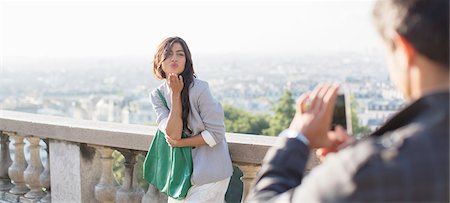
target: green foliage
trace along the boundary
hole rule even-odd
[[[295,102],[290,91],[285,91],[283,95],[279,99],[272,108],[273,115],[269,116],[266,114],[254,114],[241,109],[239,109],[230,105],[224,105],[225,123],[227,133],[228,132],[246,133],[250,134],[263,135],[276,136],[283,130],[289,127],[291,121],[295,114]],[[362,126],[359,122],[358,116],[356,113],[357,104],[354,98],[350,97],[351,104],[352,124],[353,136],[357,138],[361,137],[370,133],[371,130],[366,126]]]
[[[280,98],[276,104],[272,107],[273,117],[266,114],[251,113],[247,111],[233,107],[233,106],[225,104],[224,107],[225,123],[226,131],[229,132],[244,133],[260,135],[267,135],[274,136],[278,135],[281,131],[289,127],[289,125],[295,113],[294,103],[295,102],[290,91],[286,91]]]
[[[276,104],[271,108],[274,113],[271,119],[270,118],[269,126],[271,126],[267,129],[263,130],[263,134],[269,135],[272,136],[276,136],[283,130],[289,127],[290,123],[292,119],[295,114],[295,110],[294,106],[295,102],[290,91],[286,90],[284,93],[280,98]]]
[[[125,168],[123,162],[124,164],[125,159],[123,155],[119,152],[115,150],[114,150],[112,154],[113,158],[113,174],[118,184],[122,185],[124,178],[124,172]]]
[[[143,163],[145,159],[145,156],[141,154],[138,154],[136,158],[136,168],[135,170],[138,183],[139,186],[144,189],[145,193],[148,189],[148,187],[149,183],[145,180],[142,178],[144,177],[143,172]]]
[[[363,135],[367,135],[372,131],[366,126],[364,126],[360,125],[359,119],[357,114],[356,111],[357,106],[358,108],[356,101],[353,96],[350,97],[351,105],[351,113],[352,125],[353,137],[358,138],[365,136]]]
[[[124,180],[124,176],[125,168],[124,163],[125,159],[123,155],[119,152],[115,150],[114,150],[112,155],[113,157],[113,174],[118,184],[122,185]],[[148,187],[148,183],[143,178],[143,162],[145,158],[143,155],[139,154],[138,156],[137,154],[136,161],[135,170],[138,183],[139,186],[145,190],[143,191],[147,191]]]
[[[262,134],[262,130],[268,128],[269,122],[268,124],[267,118],[268,116],[264,114],[253,114],[244,110],[236,108],[230,105],[224,105],[225,125],[227,132],[244,133],[260,135]]]

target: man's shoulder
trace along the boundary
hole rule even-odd
[[[367,198],[375,200],[379,198],[394,199],[398,197],[391,192],[396,191],[398,193],[407,192],[420,191],[420,185],[410,185],[411,182],[420,181],[422,186],[431,187],[446,183],[437,181],[432,177],[439,176],[448,181],[449,152],[448,149],[448,136],[434,136],[425,132],[423,126],[416,123],[412,123],[401,128],[386,133],[380,136],[373,136],[352,145],[342,150],[336,158],[341,166],[347,170],[347,177],[351,178],[356,190],[348,197],[362,200]],[[426,195],[427,192],[431,192],[432,189],[427,189],[422,195]],[[378,191],[378,197],[372,191]],[[438,145],[445,142],[442,146]]]
[[[331,163],[333,165],[341,165],[345,168],[347,176],[353,177],[362,172],[367,173],[382,173],[383,165],[387,164],[391,167],[402,162],[398,160],[407,158],[411,155],[403,154],[401,153],[410,153],[409,150],[405,151],[403,146],[406,140],[409,136],[408,132],[416,131],[412,129],[402,129],[386,133],[380,136],[370,136],[352,144],[343,149],[338,153],[327,158]],[[376,167],[378,171],[371,170]]]
[[[341,159],[351,159],[354,164],[359,166],[355,169],[355,173],[366,165],[373,166],[377,164],[389,164],[391,167],[398,163],[402,163],[401,159],[414,159],[415,154],[424,153],[424,152],[418,149],[422,143],[419,143],[426,139],[434,139],[426,133],[426,129],[419,123],[412,123],[392,131],[390,131],[378,136],[370,136],[359,141],[347,147],[340,152]]]

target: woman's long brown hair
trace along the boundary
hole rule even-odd
[[[174,43],[179,43],[182,47],[185,54],[186,61],[184,70],[181,74],[183,78],[183,82],[184,84],[183,88],[181,92],[183,129],[191,133],[193,132],[188,128],[188,124],[187,120],[190,112],[189,90],[192,83],[192,86],[196,77],[193,67],[193,61],[192,63],[191,53],[186,43],[182,38],[178,37],[169,37],[162,42],[159,46],[157,51],[154,56],[153,65],[153,73],[157,79],[166,79],[166,75],[162,68],[163,61],[167,59],[170,51]]]

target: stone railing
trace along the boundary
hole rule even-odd
[[[151,185],[145,193],[137,184],[136,169],[136,157],[140,154],[145,154],[157,129],[151,126],[135,125],[89,121],[0,110],[0,202],[128,202],[163,202],[168,199],[160,193]],[[274,143],[277,138],[264,136],[227,133],[226,137],[228,142],[233,164],[239,167],[243,174],[242,180],[244,188],[243,199],[248,192],[250,184],[255,177],[267,150]],[[125,158],[124,164],[125,170],[123,185],[118,184],[113,175],[113,150],[119,151]],[[42,141],[47,146],[45,150],[41,150]],[[10,141],[14,147],[10,149]],[[48,157],[46,161],[40,158]],[[44,157],[41,152],[47,153]]]

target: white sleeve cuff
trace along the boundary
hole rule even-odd
[[[205,130],[201,132],[201,135],[202,137],[209,146],[212,147],[216,145],[217,144],[216,142],[210,133],[206,130]]]
[[[168,120],[168,118],[166,118],[162,120],[158,126],[158,129],[164,133],[165,134],[166,134],[166,130],[165,132],[167,126]]]
[[[287,129],[282,131],[279,136],[282,137],[292,138],[296,138],[298,140],[302,142],[306,145],[309,146],[309,140],[305,137],[303,133],[299,132],[295,131],[297,130],[289,129],[289,128]]]

